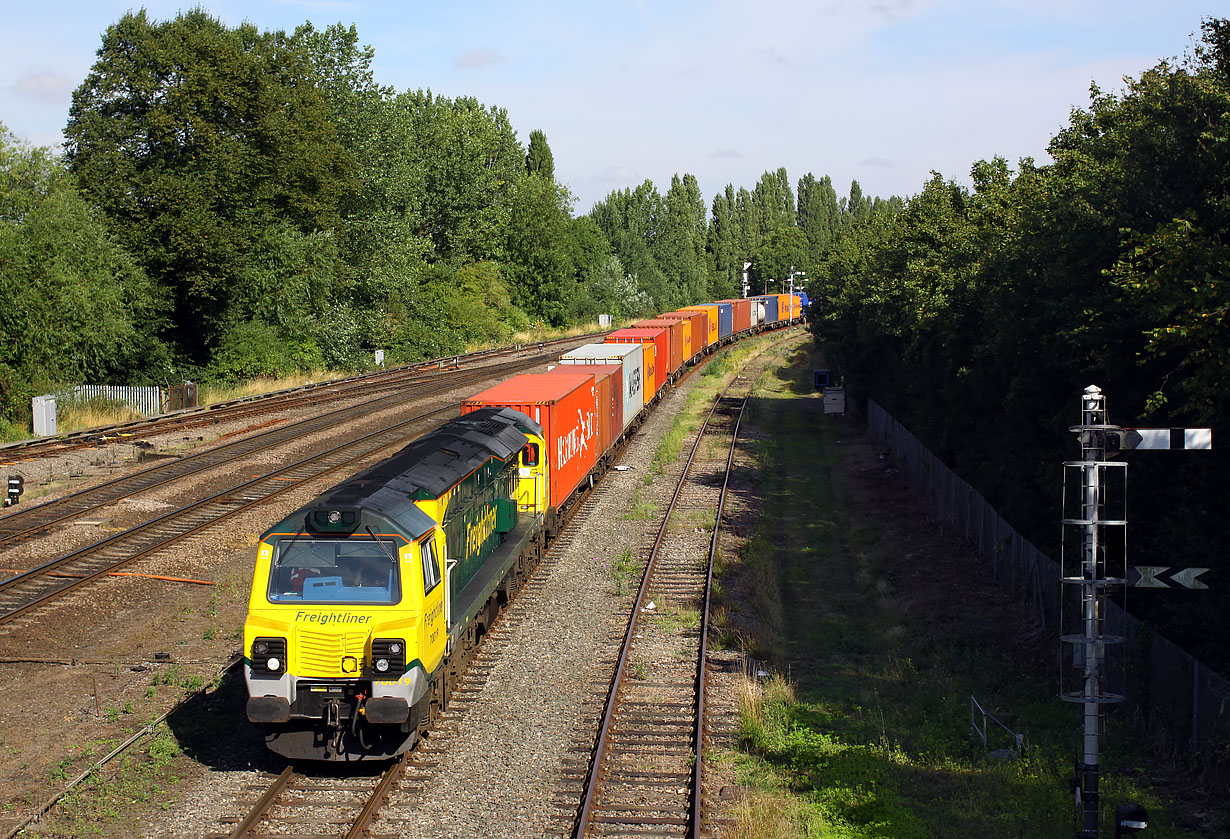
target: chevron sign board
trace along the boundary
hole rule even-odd
[[[1179,587],[1191,589],[1209,589],[1208,585],[1196,578],[1209,570],[1208,568],[1193,568],[1175,569],[1165,566],[1130,566],[1129,571],[1129,585],[1139,588],[1161,588],[1165,589]]]

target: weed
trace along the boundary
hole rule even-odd
[[[680,609],[663,609],[653,618],[652,623],[668,632],[674,633],[684,629],[699,629],[701,618],[700,610],[695,608],[682,608]]]
[[[631,584],[641,567],[641,559],[638,554],[629,548],[624,548],[616,557],[612,565],[612,574],[617,595],[623,596],[631,593]]]
[[[52,766],[49,771],[48,780],[49,785],[55,786],[60,784],[68,779],[69,771],[73,768],[74,757],[65,757]]]
[[[654,517],[657,511],[657,506],[643,495],[639,489],[634,492],[631,507],[624,517],[629,520],[648,520]]]

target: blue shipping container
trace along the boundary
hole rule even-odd
[[[729,303],[719,303],[711,304],[717,306],[719,311],[718,318],[718,329],[719,339],[723,339],[728,337],[732,334],[733,328],[733,305]]]

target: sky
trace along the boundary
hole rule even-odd
[[[840,195],[857,179],[864,195],[907,197],[918,193],[933,171],[966,184],[973,163],[999,155],[1013,164],[1024,156],[1045,163],[1047,142],[1067,123],[1072,107],[1087,107],[1091,82],[1108,91],[1123,90],[1123,78],[1192,52],[1203,18],[1230,12],[1211,0],[868,0],[606,0],[600,4],[551,0],[433,2],[366,0],[203,0],[202,7],[226,23],[290,31],[308,19],[319,29],[338,22],[356,26],[361,43],[373,46],[376,82],[402,90],[428,89],[449,97],[468,96],[505,109],[523,144],[535,128],[546,133],[559,180],[570,188],[579,215],[612,192],[650,180],[665,194],[673,175],[695,174],[707,203],[728,184],[752,189],[763,173],[785,167],[793,185],[804,175],[830,176]],[[34,145],[59,146],[73,91],[88,74],[105,29],[138,6],[109,0],[51,0],[10,8],[0,35],[0,123]],[[152,0],[143,6],[154,20],[171,19],[188,4]]]

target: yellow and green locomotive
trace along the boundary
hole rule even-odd
[[[443,709],[455,674],[508,595],[530,569],[540,553],[549,482],[542,427],[511,408],[485,408],[464,415],[420,437],[393,456],[333,488],[270,529],[261,539],[244,632],[248,719],[263,724],[269,748],[291,759],[351,760],[387,758],[410,749],[436,709]]]

